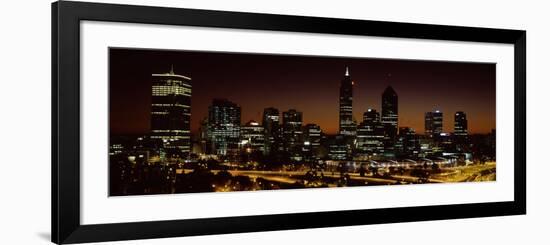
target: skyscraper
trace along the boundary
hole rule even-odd
[[[453,141],[454,147],[457,152],[466,152],[470,150],[470,146],[468,143],[468,123],[467,118],[465,113],[461,111],[457,111],[454,116],[454,128]]]
[[[193,153],[198,153],[207,154],[212,153],[211,149],[211,145],[209,141],[208,134],[209,130],[208,125],[208,118],[206,117],[201,120],[198,135],[198,142],[201,150]]]
[[[431,137],[438,137],[443,131],[443,114],[440,110],[436,110],[432,112],[426,112],[425,115],[425,135],[427,135]]]
[[[301,151],[302,139],[302,112],[297,111],[294,109],[290,109],[290,110],[283,112],[283,134],[284,150],[291,153],[291,155],[294,159],[298,159]]]
[[[466,136],[468,133],[468,122],[465,113],[461,111],[457,111],[455,114],[454,119],[454,134],[457,136]]]
[[[384,91],[382,95],[381,118],[382,124],[384,124],[386,130],[386,134],[391,140],[395,140],[397,134],[398,120],[398,97],[396,93],[392,87],[388,86]]]
[[[209,141],[211,141],[213,153],[224,156],[227,155],[234,156],[238,154],[239,148],[241,115],[241,108],[234,103],[226,99],[214,99],[211,106],[209,106],[208,117]]]
[[[396,150],[399,156],[413,158],[417,157],[420,152],[420,144],[419,139],[414,129],[409,127],[399,127],[399,133],[398,138],[396,144]]]
[[[245,125],[241,126],[241,130],[240,134],[241,140],[241,146],[246,148],[247,153],[256,152],[264,152],[264,129],[258,122],[252,121],[248,121]]]
[[[345,141],[347,141],[343,135],[334,135],[336,136],[331,136],[327,137],[328,153],[328,158],[332,160],[351,160],[352,156],[352,151],[351,146]]]
[[[271,108],[265,108],[263,114],[262,125],[264,129],[265,139],[265,154],[269,154],[275,151],[279,150],[281,134],[280,129],[280,119],[279,110],[275,108],[269,107]]]
[[[321,134],[322,132],[320,126],[316,124],[308,124],[304,126],[303,139],[303,148],[304,156],[306,161],[313,161],[319,159],[319,152],[321,144]]]
[[[380,115],[376,110],[372,109],[368,109],[363,115],[363,121],[357,128],[356,151],[360,157],[367,157],[376,154],[384,152],[384,125],[380,121]]]
[[[191,112],[191,97],[192,91],[191,78],[174,73],[173,66],[169,73],[159,74],[152,74],[151,122],[151,138],[161,140],[164,148],[168,157],[184,158],[188,156],[191,150],[190,128]]]
[[[350,76],[348,67],[346,67],[345,75],[341,82],[340,87],[340,94],[339,101],[340,105],[339,110],[339,134],[346,136],[352,136],[356,134],[356,125],[353,119],[353,82]]]

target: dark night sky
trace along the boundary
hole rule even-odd
[[[168,73],[173,63],[175,73],[192,78],[192,132],[196,132],[201,119],[207,117],[207,109],[213,98],[226,98],[242,106],[242,123],[252,120],[260,122],[264,107],[275,107],[282,111],[294,108],[303,112],[304,123],[315,123],[320,125],[324,132],[331,134],[337,131],[338,119],[339,84],[344,75],[346,65],[350,67],[350,74],[354,83],[354,116],[359,123],[366,108],[373,108],[380,111],[381,95],[386,86],[391,85],[399,95],[399,126],[411,126],[419,133],[424,133],[424,112],[438,109],[444,112],[444,131],[449,132],[453,130],[454,112],[461,110],[466,112],[470,133],[486,133],[495,127],[496,91],[495,64],[417,61],[355,58],[334,58],[310,56],[266,55],[255,54],[119,49],[110,49],[110,130],[114,134],[148,133],[150,129],[151,73]]]

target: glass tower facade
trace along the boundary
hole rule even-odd
[[[241,147],[245,148],[247,153],[254,152],[259,152],[264,153],[264,148],[265,140],[264,129],[258,122],[252,121],[248,121],[245,125],[241,126],[241,130],[240,134],[241,138]]]
[[[464,136],[468,135],[468,123],[465,112],[459,111],[455,113],[454,120],[454,134],[457,136]]]
[[[291,108],[290,110],[283,112],[283,132],[284,150],[290,153],[293,158],[295,158],[301,154],[301,146],[303,133],[302,128],[302,112],[297,111]]]
[[[398,124],[398,97],[394,89],[389,85],[384,91],[382,95],[381,118],[382,123],[385,127],[386,131],[386,135],[389,139],[394,140],[397,134]]]
[[[279,110],[275,108],[269,107],[271,108],[265,108],[263,114],[262,125],[264,129],[265,139],[265,153],[266,155],[281,149],[280,149],[280,117]]]
[[[363,122],[358,126],[357,130],[356,151],[360,157],[364,157],[373,156],[371,155],[382,153],[384,152],[384,127],[380,120],[380,115],[376,110],[372,109],[368,109],[363,116]]]
[[[160,74],[152,74],[152,89],[151,120],[151,138],[161,140],[164,148],[168,157],[179,158],[183,158],[188,157],[191,149],[190,129],[191,107],[191,99],[192,91],[191,78],[177,74],[171,69],[170,73]]]
[[[426,112],[425,115],[425,135],[427,135],[431,137],[435,137],[440,136],[443,131],[443,114],[441,111],[437,110],[436,111],[430,112]]]
[[[241,108],[237,104],[225,99],[214,99],[211,106],[209,106],[208,113],[208,136],[213,153],[222,156],[235,156],[239,154],[241,115]]]
[[[341,82],[340,86],[339,109],[339,134],[346,136],[352,136],[356,134],[356,125],[353,119],[353,82],[350,76],[348,67],[346,67],[345,75]]]

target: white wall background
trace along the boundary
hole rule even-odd
[[[550,118],[546,104],[550,102],[547,92],[550,88],[549,58],[550,31],[547,25],[550,19],[545,1],[492,1],[464,0],[455,2],[432,0],[391,0],[374,2],[345,0],[332,1],[310,0],[271,0],[267,1],[243,0],[153,0],[115,1],[105,1],[112,2],[251,12],[411,22],[519,29],[527,29],[527,101],[528,207],[526,216],[521,216],[440,221],[286,231],[252,233],[107,243],[113,244],[295,244],[299,242],[310,244],[380,243],[395,244],[402,243],[445,244],[511,244],[516,243],[545,244],[549,242],[547,221],[550,217],[550,197],[548,189],[550,166],[544,154],[547,146],[546,140],[550,135],[547,125]],[[7,1],[0,9],[0,71],[1,76],[0,103],[0,152],[1,156],[0,181],[1,200],[0,209],[0,244],[48,244],[50,235],[50,17],[50,1],[29,0],[25,1]]]

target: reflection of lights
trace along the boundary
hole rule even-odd
[[[309,145],[312,144],[308,141],[305,141],[304,144],[305,145]]]

